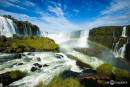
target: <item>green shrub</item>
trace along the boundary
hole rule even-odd
[[[11,52],[20,52],[29,51],[36,50],[43,51],[47,51],[60,52],[59,45],[55,43],[55,41],[51,39],[45,37],[41,37],[35,36],[30,35],[26,37],[20,37],[16,36],[16,33],[15,35],[14,33],[13,38],[8,38],[0,37],[0,39],[2,39],[0,42],[0,48],[8,48],[6,49],[5,50],[5,51],[10,53]],[[6,40],[6,41],[4,40],[5,38]]]
[[[13,70],[10,74],[11,78],[16,79],[18,79],[24,77],[26,74],[26,72],[22,72],[18,70],[14,71]]]
[[[110,76],[112,73],[113,68],[110,64],[106,63],[103,64],[98,67],[97,66],[97,70],[96,68],[98,74],[106,76]]]
[[[83,87],[78,81],[73,78],[70,77],[70,78],[63,79],[59,77],[58,77],[54,79],[47,85],[45,85],[42,83],[39,84],[35,87]]]
[[[119,69],[114,69],[114,73],[115,77],[116,80],[125,81],[129,81],[130,83],[130,73],[128,71]]]
[[[3,42],[7,40],[5,36],[1,36],[0,39],[0,41],[4,41]]]

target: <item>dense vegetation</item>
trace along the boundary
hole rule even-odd
[[[115,69],[114,71],[115,79],[121,81],[129,81],[130,83],[130,73],[128,71],[119,69]]]
[[[18,70],[14,70],[16,71],[7,72],[0,74],[0,84],[1,82],[3,86],[1,87],[6,87],[7,86],[11,83],[20,79],[21,79],[26,76],[27,73],[26,72],[22,72]]]
[[[103,64],[98,67],[97,68],[96,70],[99,75],[109,76],[110,78],[118,81],[128,81],[129,84],[130,80],[130,72],[127,71],[122,69],[114,68],[109,64],[105,63]]]
[[[113,67],[109,64],[105,63],[103,64],[98,67],[97,68],[96,70],[98,74],[100,74],[104,76],[109,76],[113,73],[112,72]]]
[[[28,36],[30,34],[34,35],[38,35],[36,34],[40,33],[40,31],[37,25],[34,25],[30,23],[27,21],[19,21],[16,19],[12,17],[10,16],[12,15],[4,15],[2,16],[10,19],[14,21],[13,22],[17,25],[18,29],[17,31],[16,29],[16,33],[22,36],[26,36],[25,35],[26,32]],[[27,28],[27,30],[24,29]],[[32,33],[29,32],[32,31]],[[31,29],[31,30],[30,31],[30,29]]]
[[[0,51],[4,51],[9,53],[16,52],[32,51],[37,51],[35,50],[42,51],[48,51],[59,52],[59,47],[55,42],[55,41],[46,37],[42,37],[34,36],[30,35],[26,37],[22,36],[23,37],[16,36],[16,33],[15,35],[14,33],[13,38],[7,38],[4,36],[0,37]]]
[[[105,27],[100,27],[91,29],[89,33],[89,40],[92,41],[96,42],[105,46],[110,49],[112,49],[113,42],[114,43],[116,43],[118,42],[121,36],[122,32],[123,26],[103,26]],[[122,47],[123,44],[126,43],[126,39],[122,37],[121,40],[121,42],[124,42],[119,44],[120,45],[119,48]],[[115,41],[115,42],[114,41],[114,37],[115,37],[117,37]],[[114,36],[113,31],[115,34],[115,36]]]
[[[58,77],[54,79],[47,85],[45,85],[42,83],[39,84],[35,87],[83,87],[78,81],[73,78],[70,77],[70,78],[63,79],[59,77]]]
[[[91,41],[102,45],[109,49],[114,50],[116,44],[120,39],[120,41],[117,48],[119,50],[122,46],[123,48],[123,45],[127,43],[126,50],[126,51],[125,55],[126,53],[125,58],[129,60],[130,60],[130,51],[129,46],[130,48],[130,43],[128,43],[127,42],[130,36],[130,25],[126,26],[126,36],[128,37],[121,37],[123,28],[123,26],[106,26],[94,28],[89,31],[89,38],[87,38]]]
[[[10,75],[12,79],[16,79],[24,77],[26,74],[26,72],[22,72],[18,70],[14,71],[11,71]]]

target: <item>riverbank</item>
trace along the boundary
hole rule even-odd
[[[0,52],[12,53],[27,52],[43,51],[50,51],[57,52],[61,51],[59,49],[59,45],[55,43],[55,41],[46,37],[42,37],[34,36],[30,35],[26,37],[22,36],[23,37],[18,36],[17,37],[15,33],[13,36],[13,38],[6,38],[5,36],[1,36],[0,39]]]

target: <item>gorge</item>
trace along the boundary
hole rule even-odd
[[[81,75],[90,70],[93,75],[92,71],[96,71],[97,67],[105,63],[111,64],[113,66],[111,67],[122,69],[127,71],[130,72],[130,66],[124,61],[121,59],[123,58],[129,61],[130,55],[130,48],[129,50],[130,44],[129,40],[130,34],[130,26],[107,26],[94,28],[90,30],[81,30],[69,32],[57,33],[41,32],[39,28],[35,25],[30,24],[32,23],[20,21],[16,21],[16,19],[9,19],[6,17],[0,17],[0,37],[6,36],[6,40],[0,39],[2,44],[3,45],[0,44],[2,48],[6,41],[7,42],[9,43],[12,39],[12,43],[17,44],[18,44],[22,43],[22,51],[15,52],[15,51],[7,53],[5,50],[10,48],[17,47],[14,49],[19,49],[21,46],[15,46],[11,47],[10,44],[5,46],[4,51],[3,49],[0,53],[0,78],[2,78],[0,81],[4,86],[13,87],[33,87],[37,86],[41,82],[45,84],[46,85],[50,83],[55,77],[60,76],[62,77],[62,75],[66,77],[72,76],[76,74],[80,76]],[[23,77],[18,79],[12,82],[9,82],[9,84],[5,84],[3,79],[2,77],[4,72],[5,73],[12,73],[10,72],[18,70],[26,73],[27,74]],[[25,50],[25,48],[35,48],[35,50]],[[88,66],[87,67],[83,66],[81,66],[82,65],[83,62],[83,65],[88,64]],[[20,54],[20,57],[15,55]],[[78,61],[80,61],[81,65],[80,64],[80,62],[78,65]],[[72,74],[69,72],[73,72]],[[17,36],[13,35],[16,34]],[[93,74],[96,75],[98,74]]]

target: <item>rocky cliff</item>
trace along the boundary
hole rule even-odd
[[[3,35],[7,37],[11,37],[14,35],[12,34],[17,34],[19,36],[28,36],[30,34],[40,36],[41,34],[39,29],[38,26],[32,24],[27,21],[18,21],[18,20],[14,18],[9,15],[5,15],[1,17],[0,18],[0,35]]]
[[[116,54],[120,55],[122,58],[126,58],[126,59],[130,60],[130,25],[126,25],[128,26],[106,26],[94,28],[89,31],[89,38],[87,38],[91,41],[95,42],[104,46],[109,49],[113,50]]]

